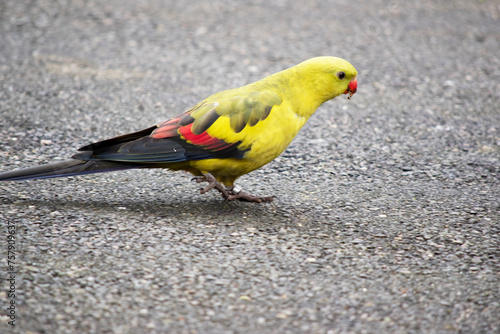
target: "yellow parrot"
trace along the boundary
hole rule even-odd
[[[234,184],[236,179],[271,162],[285,150],[309,118],[321,104],[342,94],[347,94],[350,99],[357,89],[356,69],[344,59],[324,56],[314,58],[245,86],[220,92],[206,98],[188,110],[159,124],[141,131],[105,140],[82,147],[70,160],[7,172],[0,174],[0,181],[21,180],[79,175],[137,168],[164,168],[172,170],[184,170],[194,174],[196,181],[209,183],[200,193],[214,189],[218,190],[226,200],[241,200],[255,202],[271,202],[273,197],[253,196]]]

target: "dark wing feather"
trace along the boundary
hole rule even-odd
[[[219,158],[242,158],[246,151],[238,148],[240,142],[230,143],[210,136],[204,131],[199,134],[195,134],[191,130],[194,118],[190,117],[190,111],[172,118],[156,126],[137,132],[88,145],[78,150],[83,152],[73,155],[73,159],[88,160],[102,160],[135,163],[164,163]],[[214,116],[209,114],[207,120],[209,118]]]
[[[158,127],[154,126],[149,128],[136,132],[116,137],[98,142],[87,145],[78,149],[78,151],[89,151],[98,150],[98,149],[132,141],[143,137],[148,136]]]
[[[180,137],[167,138],[163,139],[156,139],[148,136],[125,143],[113,145],[108,147],[103,147],[97,150],[84,152],[74,155],[73,159],[90,160],[102,160],[126,162],[137,163],[163,163],[187,161],[215,158],[227,158],[232,157],[237,158],[241,158],[245,152],[238,149],[237,145],[214,145],[212,150],[208,150],[202,147],[188,143]]]
[[[204,132],[218,119],[220,115],[217,112],[215,108],[213,108],[199,118],[195,120],[193,118],[193,125],[191,129],[193,133],[193,134],[198,135]]]

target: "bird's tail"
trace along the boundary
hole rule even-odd
[[[10,171],[4,173],[0,173],[0,181],[7,181],[24,180],[46,178],[62,177],[67,176],[81,175],[129,169],[142,167],[143,166],[110,161],[94,160],[86,161],[75,159],[65,161]]]

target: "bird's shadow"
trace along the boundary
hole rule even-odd
[[[107,199],[78,199],[54,197],[48,198],[21,198],[0,196],[0,205],[10,204],[19,207],[21,212],[28,208],[33,209],[36,216],[36,210],[54,212],[58,212],[63,215],[76,217],[80,217],[89,215],[106,217],[113,216],[135,216],[145,222],[149,220],[156,221],[158,217],[163,217],[173,220],[182,221],[186,219],[186,214],[190,217],[203,217],[203,221],[209,221],[213,223],[227,224],[228,221],[239,222],[245,217],[251,216],[254,220],[265,221],[286,221],[290,208],[281,205],[279,199],[272,203],[253,203],[237,201],[224,201],[218,196],[205,196],[195,197],[184,197],[179,199],[135,198],[125,200]]]

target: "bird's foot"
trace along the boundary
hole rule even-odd
[[[227,189],[227,190],[230,194],[227,200],[233,200],[237,199],[242,201],[255,202],[259,203],[264,202],[271,202],[275,199],[274,198],[273,196],[263,197],[265,196],[256,196],[248,193],[241,190],[241,188],[237,186],[234,186]]]
[[[207,173],[202,176],[197,176],[192,179],[198,183],[207,182],[208,184],[206,187],[201,189],[199,193],[203,194],[213,189],[215,189],[220,192],[223,198],[228,201],[239,200],[244,201],[261,203],[262,202],[272,202],[274,199],[274,197],[267,197],[255,196],[245,192],[241,190],[239,186],[225,187],[219,182],[215,178],[211,173]]]

